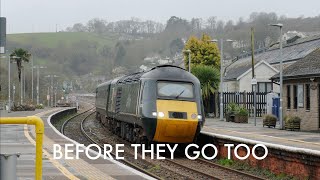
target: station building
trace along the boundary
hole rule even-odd
[[[320,47],[306,56],[283,70],[283,109],[284,115],[297,116],[301,118],[301,122],[300,126],[301,130],[310,131],[319,131],[320,129],[320,68]],[[279,74],[278,74],[270,78],[275,81],[279,81]]]

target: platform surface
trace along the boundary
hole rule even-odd
[[[262,122],[262,118],[257,118],[256,125],[255,127],[254,122],[254,118],[249,118],[249,123],[238,123],[222,121],[218,119],[214,118],[206,118],[205,124],[201,132],[208,132],[217,134],[230,136],[252,140],[258,141],[280,145],[284,145],[290,147],[309,149],[313,150],[320,151],[320,132],[307,132],[295,131],[279,130],[279,122],[277,123],[276,128],[263,127]]]
[[[53,130],[51,126],[47,123],[47,119],[50,114],[61,110],[64,108],[57,108],[53,109],[47,109],[28,112],[10,112],[12,113],[1,112],[1,117],[14,117],[35,115],[41,117],[45,125],[45,132],[43,142],[43,179],[119,179],[148,179],[151,178],[126,166],[118,162],[107,160],[100,158],[96,160],[90,160],[85,156],[80,155],[80,159],[76,160],[69,160],[63,159],[57,160],[53,159],[53,144],[58,144],[63,145],[66,143],[70,144],[71,142]],[[35,155],[34,126],[26,125],[2,125],[0,127],[0,154],[11,153],[20,153],[17,164],[17,173],[18,179],[34,179]]]

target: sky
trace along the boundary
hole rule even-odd
[[[285,15],[288,17],[312,17],[320,15],[320,0],[227,0],[1,0],[1,16],[7,17],[7,34],[17,33],[38,32],[56,32],[56,24],[59,31],[76,23],[85,23],[89,20],[95,18],[101,18],[107,20],[108,22],[126,19],[130,19],[132,17],[136,17],[142,20],[152,20],[164,23],[172,16],[176,16],[188,19],[195,17],[205,19],[211,16],[215,16],[219,19],[226,21],[231,19],[236,22],[240,17],[247,19],[252,12],[274,12],[280,15]]]

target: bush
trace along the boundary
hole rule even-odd
[[[227,112],[232,113],[234,113],[238,110],[239,106],[235,103],[229,103],[227,107]]]
[[[248,116],[249,113],[247,109],[243,107],[238,107],[236,111],[236,115],[243,116]]]
[[[44,108],[43,104],[38,104],[37,106],[36,104],[36,109],[44,109]]]
[[[276,126],[277,118],[277,117],[271,114],[268,114],[264,116],[263,119],[263,126],[267,126],[269,127],[273,126],[274,127]]]
[[[285,120],[285,128],[291,130],[299,130],[300,128],[300,126],[301,118],[297,116],[293,116],[291,117],[287,117]]]

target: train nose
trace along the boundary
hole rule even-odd
[[[192,142],[196,133],[198,123],[197,114],[197,107],[195,102],[182,101],[170,100],[157,100],[157,126],[155,135],[153,140],[159,142],[169,142],[184,143],[188,143]]]

